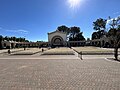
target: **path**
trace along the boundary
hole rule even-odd
[[[15,58],[17,59],[0,59],[0,90],[120,90],[120,63],[118,62],[114,62],[108,61],[104,59],[87,59],[83,60],[75,59],[19,59]]]

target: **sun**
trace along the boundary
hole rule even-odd
[[[79,7],[80,3],[81,0],[67,0],[68,4],[71,9],[75,9]]]

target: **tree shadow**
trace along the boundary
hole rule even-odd
[[[111,61],[115,61],[120,62],[120,59],[116,60],[115,58],[106,58]]]

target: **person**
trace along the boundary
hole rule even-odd
[[[44,51],[43,47],[42,49],[42,53]]]
[[[11,54],[10,48],[8,51],[8,54]]]

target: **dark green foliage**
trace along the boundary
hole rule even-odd
[[[74,40],[76,36],[76,35],[80,33],[80,28],[75,26],[73,27],[71,27],[70,30],[70,35]]]
[[[106,28],[106,24],[107,20],[105,19],[100,18],[98,19],[94,22],[93,23],[93,27],[94,25],[93,29],[98,31],[103,30]]]
[[[113,42],[114,50],[114,56],[117,61],[118,59],[118,50],[120,43],[120,17],[118,17],[111,20],[113,21],[110,23],[111,28],[109,29],[111,30],[109,30],[107,35],[112,42]]]
[[[68,34],[69,34],[69,28],[67,26],[63,25],[61,26],[60,26],[56,29],[59,31],[64,32]]]
[[[118,30],[120,30],[120,25],[118,25]]]
[[[2,49],[2,45],[3,37],[4,36],[0,35],[0,49]]]
[[[11,37],[5,36],[4,38],[1,34],[0,37],[0,49],[4,48],[2,46],[2,41],[6,40],[4,41],[10,41],[23,42],[30,42],[24,38],[20,37],[20,38],[15,37]],[[9,47],[5,47],[9,49],[11,47],[7,46]]]
[[[97,39],[99,38],[97,37],[99,37],[97,32],[93,32],[92,36],[92,40]]]
[[[80,33],[80,27],[76,27],[76,26],[68,28],[67,26],[63,25],[61,26],[60,26],[56,29],[62,32],[66,32],[68,36],[70,42],[71,41],[76,41],[85,40],[84,36],[83,36],[81,31]]]
[[[69,41],[80,41],[81,39],[81,41],[85,40],[85,39],[82,34],[83,33],[80,33],[76,34],[77,35],[73,38],[71,37],[70,36]]]
[[[103,30],[95,32],[93,32],[92,36],[92,40],[96,39],[100,39],[102,36],[106,34],[107,33]]]
[[[5,35],[4,40],[9,41],[10,39],[10,37],[6,36]]]
[[[106,34],[106,32],[105,32],[107,20],[105,19],[100,18],[98,19],[94,22],[93,23],[93,29],[97,31],[98,32],[93,32],[92,36],[92,40],[96,39],[100,39],[102,36]]]

